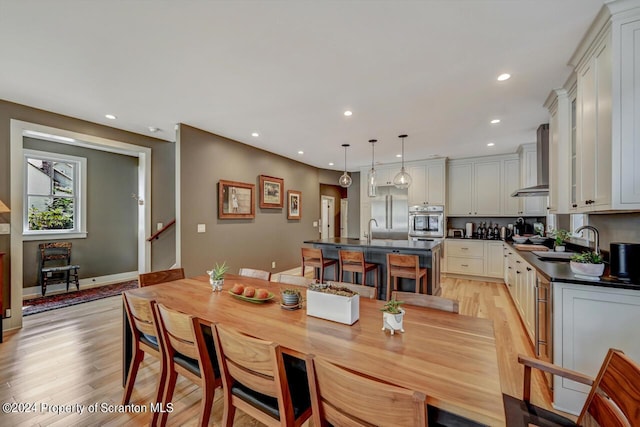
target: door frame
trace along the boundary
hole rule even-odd
[[[331,203],[331,206],[333,211],[333,215],[329,218],[326,218],[330,221],[333,221],[333,236],[329,237],[335,237],[335,197],[326,195],[321,195],[321,205],[320,203],[321,211],[321,221],[322,225],[321,232],[321,238],[325,238],[323,236],[326,224],[324,216],[325,215],[323,207],[323,202],[326,200]]]
[[[139,200],[138,219],[138,273],[148,272],[151,265],[151,243],[145,239],[151,229],[151,148],[52,127],[29,122],[11,119],[10,130],[10,147],[11,207],[10,262],[11,304],[12,312],[11,317],[4,319],[6,330],[22,328],[23,245],[23,193],[24,183],[23,138],[29,131],[52,136],[51,141],[66,144],[97,150],[126,155],[138,158],[138,194]]]

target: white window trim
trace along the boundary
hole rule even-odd
[[[71,230],[28,230],[28,216],[27,191],[28,183],[26,178],[27,170],[25,166],[24,173],[25,175],[23,189],[23,195],[25,202],[23,205],[23,223],[22,228],[23,240],[27,241],[66,238],[87,238],[86,205],[87,159],[83,157],[79,157],[70,155],[27,149],[23,149],[23,164],[26,165],[27,159],[31,157],[63,162],[68,161],[78,164],[78,169],[75,173],[74,185],[76,185],[76,203],[74,215],[75,227]]]

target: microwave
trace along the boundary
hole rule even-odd
[[[444,206],[413,206],[409,208],[409,237],[429,237],[444,238]]]

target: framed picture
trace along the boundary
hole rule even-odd
[[[260,208],[283,208],[284,200],[284,180],[280,178],[270,177],[271,176],[260,175],[260,202],[259,204]]]
[[[246,183],[220,180],[218,184],[218,217],[221,219],[230,219],[255,218],[255,185]]]
[[[290,219],[297,220],[301,219],[301,191],[288,190],[287,193],[287,218]]]

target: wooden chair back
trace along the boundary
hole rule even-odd
[[[399,254],[387,253],[387,268],[397,270],[399,271],[404,270],[406,274],[412,275],[412,277],[419,277],[419,257],[416,255]]]
[[[301,249],[302,261],[303,265],[312,265],[307,263],[311,262],[314,264],[318,263],[322,265],[323,259],[322,249],[316,248],[309,248],[303,247]]]
[[[377,289],[374,287],[367,286],[350,283],[346,282],[342,282],[328,281],[327,284],[341,287],[345,287],[353,291],[358,293],[361,297],[373,299],[377,298]]]
[[[196,335],[196,327],[199,328],[198,319],[193,316],[170,309],[162,304],[158,304],[157,307],[159,321],[166,347],[170,354],[174,352],[180,353],[192,359],[200,360],[200,357]]]
[[[49,243],[43,243],[39,244],[41,267],[62,266],[70,265],[71,261],[71,255],[72,243],[68,242],[53,242]]]
[[[459,313],[459,302],[456,300],[450,299],[432,295],[418,294],[409,292],[393,291],[392,294],[392,298],[403,302],[408,305],[420,306],[455,313]]]
[[[577,422],[580,425],[587,425],[587,419],[592,418],[600,427],[617,427],[640,426],[640,366],[619,350],[609,349],[599,373],[594,383]]]
[[[365,260],[364,259],[364,253],[360,251],[339,250],[339,258],[342,269],[342,264],[355,264],[364,267]]]
[[[276,280],[280,283],[307,287],[311,284],[314,283],[314,279],[311,279],[306,277],[286,274],[279,274]]]
[[[175,269],[171,269],[139,274],[138,282],[139,286],[140,287],[148,286],[186,278],[185,277],[183,268],[177,268]]]
[[[266,271],[262,270],[247,268],[240,268],[239,273],[240,277],[241,276],[256,278],[264,280],[269,281],[271,277],[271,273]]]
[[[125,308],[130,322],[136,329],[132,331],[136,337],[136,330],[139,333],[143,333],[157,338],[159,334],[158,331],[154,311],[155,301],[131,295],[127,296],[127,293],[122,293]]]
[[[347,370],[322,359],[307,355],[307,371],[311,396],[313,425],[317,427],[325,426],[329,423],[336,426],[369,426],[374,425],[383,427],[408,426],[427,426],[426,396],[424,394],[372,379]],[[366,389],[366,395],[362,394]]]

